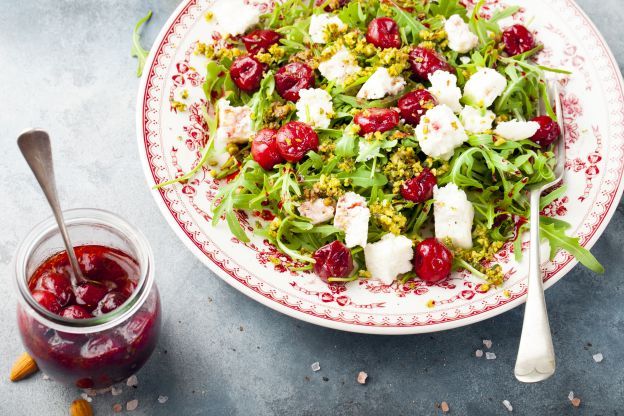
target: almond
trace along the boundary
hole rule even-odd
[[[10,376],[10,380],[14,382],[19,381],[34,373],[38,371],[37,365],[33,358],[27,353],[25,352],[16,360],[11,370]]]
[[[90,403],[83,399],[74,400],[70,406],[70,416],[93,416],[93,411]]]

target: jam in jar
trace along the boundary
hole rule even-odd
[[[74,249],[83,277],[79,280],[72,271],[66,251],[62,250],[60,235],[50,220],[36,227],[20,248],[16,260],[16,275],[21,298],[18,307],[18,326],[24,345],[42,371],[55,380],[82,388],[104,388],[128,378],[144,365],[155,348],[160,330],[160,304],[158,292],[153,282],[153,264],[151,252],[145,238],[136,230],[115,215],[100,210],[72,210],[65,213],[68,230],[75,243],[80,242]]]

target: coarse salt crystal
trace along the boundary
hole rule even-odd
[[[488,349],[490,349],[492,346],[492,341],[487,339],[484,339],[483,341],[483,345]]]
[[[574,398],[574,392],[572,391],[570,391],[568,395],[568,398],[571,402]]]
[[[440,408],[443,413],[445,413],[449,412],[449,405],[445,402],[444,401],[440,404]]]
[[[136,387],[138,384],[138,379],[136,375],[133,375],[129,377],[126,382],[127,386],[132,387]]]
[[[168,398],[168,396],[166,396],[160,395],[158,398],[158,402],[161,404],[163,404],[167,402]]]
[[[112,408],[114,412],[114,413],[118,413],[122,412],[123,408],[123,406],[121,404],[117,403],[115,404],[114,404]]]
[[[92,402],[92,398],[86,393],[81,393],[81,397],[88,402]]]
[[[368,375],[366,372],[362,371],[358,372],[357,381],[360,384],[365,384],[367,379]]]
[[[318,362],[314,362],[311,366],[312,371],[316,372],[320,370],[320,363]]]
[[[475,356],[478,358],[484,357],[483,356],[483,351],[481,349],[477,349],[475,352]]]
[[[598,363],[602,362],[604,358],[602,353],[596,353],[598,354],[594,354],[593,357],[594,361]]]
[[[514,411],[513,410],[513,408],[511,404],[508,400],[503,400],[502,403],[507,409],[510,412]]]
[[[126,403],[126,410],[129,411],[134,411],[138,406],[138,402],[137,398]]]
[[[496,358],[496,357],[495,353],[490,352],[486,352],[485,355],[486,355],[486,359],[491,360],[497,359]]]
[[[114,387],[114,385],[111,389],[111,393],[113,396],[117,396],[121,394],[122,394],[123,391],[121,387]]]
[[[42,375],[42,379],[45,380],[50,380],[50,377],[46,374],[45,373]]]
[[[576,397],[575,398],[571,400],[572,405],[577,408],[580,406],[581,402],[580,398]]]

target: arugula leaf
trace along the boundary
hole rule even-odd
[[[565,232],[570,225],[562,221],[544,217],[540,217],[540,232],[542,237],[548,239],[550,246],[550,258],[553,259],[558,249],[563,249],[574,256],[579,262],[589,269],[597,273],[603,274],[605,270],[603,266],[598,261],[590,252],[579,244],[579,239],[567,236]]]
[[[141,76],[149,51],[143,48],[141,44],[141,38],[140,33],[141,27],[151,19],[152,15],[151,9],[146,16],[139,20],[135,27],[133,31],[132,41],[131,56],[138,58],[137,77]]]
[[[459,0],[439,0],[436,2],[431,2],[430,10],[432,14],[437,15],[441,15],[448,18],[456,14],[460,15],[460,17],[465,18],[467,13],[465,7],[461,4]]]

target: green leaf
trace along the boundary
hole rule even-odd
[[[140,31],[142,26],[151,19],[152,15],[152,11],[150,10],[147,15],[140,20],[136,24],[133,32],[132,41],[131,56],[138,58],[137,77],[141,76],[149,51],[143,48],[141,44],[141,40]]]
[[[240,224],[234,210],[229,210],[226,214],[226,220],[230,230],[236,238],[243,242],[248,242],[250,241],[248,237],[243,229]]]
[[[579,262],[589,269],[600,274],[604,273],[604,268],[590,252],[579,244],[579,238],[570,237],[565,234],[565,226],[561,226],[563,221],[554,222],[549,218],[542,217],[540,220],[540,232],[542,237],[548,239],[550,246],[550,257],[553,258],[558,249],[562,249],[573,255]]]
[[[441,15],[448,18],[455,14],[459,15],[464,19],[466,15],[466,8],[457,0],[439,0],[436,2],[432,2],[430,8],[431,13],[434,15]]]
[[[373,174],[371,170],[368,169],[366,165],[361,165],[356,171],[352,172],[344,172],[337,175],[337,179],[338,178],[342,180],[346,179],[350,179],[353,181],[353,185],[366,188],[370,188],[374,186],[384,186],[388,181],[385,175],[377,172]]]

